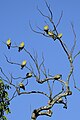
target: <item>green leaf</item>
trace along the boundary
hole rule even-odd
[[[2,116],[2,120],[9,120],[4,116]]]
[[[11,113],[10,109],[8,107],[5,112],[7,113],[5,114]]]
[[[0,78],[0,84],[3,83],[4,84],[2,80]]]
[[[10,108],[9,110],[9,106],[10,102],[9,104],[9,98],[7,90],[11,89],[9,88],[11,87],[7,84],[4,84],[4,80],[3,82],[0,78],[0,120],[7,120],[6,116],[4,116],[4,113],[9,114],[7,113],[11,113]]]
[[[8,96],[8,92],[6,91],[3,92],[5,98],[9,97]]]

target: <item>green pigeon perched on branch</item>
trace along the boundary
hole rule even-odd
[[[60,35],[59,33],[57,37],[60,38],[62,37],[62,33],[60,33]]]
[[[47,25],[44,26],[44,30],[48,35],[49,26]]]
[[[48,31],[48,35],[54,39],[55,41],[56,39],[56,35],[52,32],[54,31]]]
[[[60,74],[58,74],[53,77],[55,80],[61,79],[59,78],[62,78],[62,75]]]
[[[11,39],[8,39],[6,42],[6,44],[8,48],[9,50],[11,46]]]
[[[32,73],[27,73],[26,76],[26,78],[28,78],[32,77]]]
[[[27,63],[25,59],[24,61],[22,61],[21,65],[21,69],[23,69],[26,65]]]
[[[23,83],[19,83],[19,87],[23,89],[24,91],[25,89],[25,87]]]
[[[19,53],[22,49],[23,49],[25,45],[24,42],[21,42],[18,48]]]
[[[48,31],[48,35],[53,38],[54,38],[54,33],[52,31]]]

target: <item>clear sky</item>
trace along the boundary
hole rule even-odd
[[[34,29],[39,30],[35,27],[38,26],[42,29],[45,24],[45,18],[42,16],[40,14],[37,10],[37,5],[45,14],[49,14],[44,2],[44,0],[0,0],[0,47],[1,51],[0,52],[1,60],[0,65],[8,76],[10,72],[11,73],[15,76],[13,77],[20,76],[24,76],[27,71],[25,68],[22,72],[19,67],[20,66],[10,65],[8,64],[5,59],[4,54],[8,56],[9,59],[16,62],[21,63],[21,61],[25,59],[29,60],[28,56],[23,52],[19,53],[17,49],[14,49],[8,50],[6,46],[2,42],[2,41],[6,42],[6,40],[10,37],[13,45],[16,43],[17,45],[24,40],[26,49],[28,49],[33,55],[33,51],[37,51],[37,52],[39,56],[39,61],[40,63],[42,51],[44,53],[45,63],[45,65],[47,69],[49,68],[51,74],[56,75],[54,74],[60,73],[63,75],[63,79],[65,79],[65,81],[69,71],[69,64],[66,55],[60,45],[58,41],[55,42],[51,39],[45,37],[41,35],[37,34],[30,30],[29,21],[30,20],[32,25]],[[74,38],[71,27],[70,22],[73,22],[75,30],[77,37],[77,42],[76,49],[74,53],[75,54],[79,49],[80,51],[79,43],[80,45],[80,13],[79,15],[80,7],[80,1],[78,0],[46,0],[50,5],[53,12],[53,17],[56,24],[60,16],[62,9],[63,11],[63,16],[60,24],[58,27],[58,31],[62,33],[63,33],[63,40],[67,45],[70,49],[73,44],[73,40]],[[47,100],[44,96],[40,95],[23,95],[17,97],[13,100],[12,101],[10,106],[11,110],[11,114],[8,115],[8,119],[11,120],[30,120],[30,118],[31,114],[34,109],[47,104]],[[72,78],[71,81],[71,90],[73,91],[73,95],[68,97],[68,109],[63,109],[63,105],[55,105],[53,108],[53,113],[52,118],[46,117],[39,117],[38,120],[60,120],[58,119],[65,120],[72,120],[79,119],[79,111],[80,107],[78,106],[80,103],[80,92],[74,89]],[[27,91],[34,90],[42,90],[47,91],[47,86],[45,85],[38,85],[32,78],[30,82],[29,80],[29,84],[26,89]],[[78,87],[80,87],[79,82],[80,84],[80,60],[79,62],[80,57],[80,56],[79,56],[74,64],[75,68],[74,74],[75,74],[76,81],[78,85]],[[57,84],[56,88],[56,92],[59,86]],[[10,91],[10,97],[13,92],[14,91]],[[18,84],[18,80],[14,83]]]

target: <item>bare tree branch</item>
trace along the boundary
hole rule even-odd
[[[52,16],[52,12],[50,12],[51,11],[49,6],[48,9],[49,10],[51,17],[44,15],[38,7],[37,8],[38,10],[42,16],[47,18],[52,24],[54,29],[52,30],[55,31],[58,36],[58,33],[55,25],[52,19],[53,17]],[[47,2],[46,1],[46,3],[47,3]]]
[[[48,98],[49,98],[48,94],[45,93],[41,91],[35,91],[25,92],[27,91],[23,92],[19,92],[18,90],[18,94],[20,95],[25,94],[40,94],[44,95]]]
[[[37,31],[33,29],[30,22],[29,21],[29,25],[32,31],[36,33],[40,34],[44,36],[48,37],[50,36],[46,35],[44,31],[43,32]],[[39,27],[38,26],[38,28],[39,28]],[[41,31],[42,31],[42,30],[41,29]]]
[[[74,43],[71,49],[71,56],[73,54],[76,44],[76,34],[74,28],[73,23],[71,23],[72,29],[74,36]]]
[[[58,39],[62,47],[66,54],[67,54],[68,58],[70,58],[70,55],[68,51],[64,45],[63,41],[59,38]]]
[[[16,96],[17,98],[16,89],[12,96],[9,100],[9,101],[13,101],[11,100],[14,99]]]
[[[6,55],[5,54],[6,61],[11,64],[21,66],[21,64],[16,62],[10,61]],[[25,66],[25,69],[26,67],[29,71],[30,70],[29,67]]]
[[[79,92],[80,90],[80,88],[77,87],[76,82],[74,76],[74,74],[72,74],[72,76],[74,83],[74,88],[76,88]]]
[[[80,51],[78,51],[78,53],[73,57],[73,61],[74,61],[76,57],[80,54]]]
[[[4,73],[1,67],[0,66],[0,70],[1,72],[7,80],[4,81],[7,82],[9,83],[10,81],[6,74]],[[2,77],[2,79],[3,79],[3,78]]]
[[[47,81],[49,91],[50,95],[50,100],[52,96],[52,91],[49,81]],[[45,77],[46,78],[47,78],[47,74],[46,69],[43,63],[43,67],[44,71],[42,71]]]
[[[41,115],[45,115],[51,117],[53,113],[51,110],[47,110],[46,112],[39,112],[38,115],[40,116]]]
[[[50,19],[53,20],[53,14],[50,8],[50,4],[49,6],[47,2],[45,1],[47,0],[44,0],[47,7],[50,13]]]
[[[25,51],[30,57],[33,61],[36,67],[38,74],[38,76],[37,76],[34,74],[36,78],[40,79],[40,72],[38,63],[37,58],[32,56],[30,52],[25,49],[24,48]]]
[[[64,97],[72,94],[72,92],[68,91],[65,92],[60,94],[55,98],[51,101],[51,103],[46,106],[43,106],[39,108],[34,110],[32,114],[32,118],[31,116],[32,119],[30,120],[35,120],[33,119],[37,120],[36,119],[38,116],[40,112],[41,114],[43,110],[50,110],[57,101],[62,97]],[[45,113],[45,115],[46,115],[46,114]]]
[[[62,11],[59,19],[57,24],[56,25],[56,29],[60,23],[61,20],[63,15],[63,11]]]

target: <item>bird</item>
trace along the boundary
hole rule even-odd
[[[47,109],[47,113],[51,116],[53,112],[49,109],[48,111]]]
[[[44,30],[48,35],[49,26],[47,25],[44,26]]]
[[[24,61],[22,61],[21,65],[21,69],[22,69],[27,65],[25,64],[27,63],[25,59]]]
[[[6,42],[6,44],[8,48],[9,50],[11,46],[11,39],[8,39]]]
[[[61,99],[60,97],[57,101],[58,103],[62,103],[63,101],[62,97]]]
[[[53,79],[57,80],[61,78],[63,76],[60,74],[56,74],[58,75],[53,76]]]
[[[28,78],[32,77],[32,73],[31,72],[26,74],[26,78]]]
[[[23,89],[24,91],[25,89],[25,87],[23,83],[19,83],[19,87]]]
[[[62,33],[60,33],[60,35],[59,33],[57,37],[60,38],[62,37]]]
[[[48,31],[48,35],[54,39],[54,33],[52,31]]]
[[[21,42],[18,48],[19,53],[22,49],[23,49],[25,45],[24,42]]]

